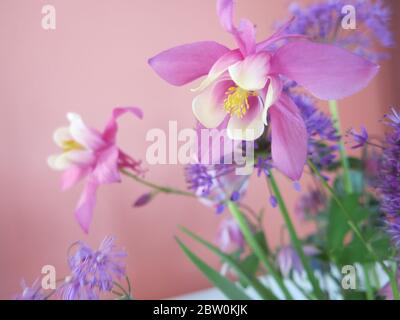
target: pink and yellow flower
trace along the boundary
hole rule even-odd
[[[114,108],[112,115],[105,128],[102,132],[96,130],[88,127],[83,121],[80,116],[74,113],[70,113],[66,116],[71,124],[67,127],[63,127],[56,130],[54,134],[54,141],[61,148],[62,152],[56,155],[53,155],[48,158],[48,163],[51,168],[55,170],[64,171],[62,178],[62,190],[70,189],[86,176],[86,185],[81,196],[76,209],[75,215],[80,225],[85,232],[88,232],[96,200],[96,192],[99,185],[120,182],[120,174],[119,170],[122,168],[129,168],[135,172],[140,173],[140,163],[134,160],[120,150],[116,144],[116,136],[118,129],[116,119],[125,113],[129,112],[141,119],[142,117],[142,112],[139,108],[133,107]]]
[[[272,147],[272,156],[275,166],[292,179],[297,180],[301,176],[307,155],[307,131],[299,110],[289,97],[282,92],[282,78],[294,80],[318,98],[325,100],[343,98],[363,89],[376,74],[379,66],[333,45],[314,43],[299,35],[284,35],[285,26],[269,38],[257,44],[255,26],[249,21],[243,18],[237,27],[233,21],[234,0],[217,0],[217,11],[222,27],[233,36],[239,48],[232,50],[214,41],[206,41],[183,45],[162,52],[149,60],[149,63],[159,76],[171,84],[181,86],[206,75],[206,77],[194,91],[199,93],[194,99],[192,105],[194,115],[201,124],[208,128],[218,127],[228,117],[227,128],[229,137],[236,140],[255,140],[263,134],[266,125],[271,125]],[[294,38],[276,50],[270,50],[271,45],[288,38]]]

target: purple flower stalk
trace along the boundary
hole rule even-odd
[[[387,123],[392,129],[391,132],[387,134],[386,141],[379,170],[379,174],[378,189],[381,194],[381,209],[386,215],[387,230],[391,237],[395,246],[400,250],[400,121],[399,114],[393,109],[392,114],[386,115]]]
[[[377,61],[388,56],[380,52],[375,52],[375,44],[379,44],[383,47],[390,47],[394,45],[394,39],[389,27],[391,16],[391,12],[388,6],[386,6],[383,0],[326,0],[321,3],[313,4],[302,9],[297,3],[292,3],[288,11],[296,18],[286,31],[289,34],[303,34],[311,37],[312,40],[325,43],[332,43],[352,51],[357,54],[373,61]],[[355,7],[356,21],[356,29],[344,30],[341,25],[343,19],[347,13],[342,13],[342,8],[347,5],[351,5]]]

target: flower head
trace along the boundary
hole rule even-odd
[[[388,6],[386,6],[383,0],[325,0],[320,3],[312,4],[306,7],[302,8],[295,2],[289,7],[289,11],[295,18],[285,32],[288,34],[301,34],[309,36],[314,41],[325,43],[332,43],[338,46],[348,49],[357,54],[373,61],[377,61],[388,56],[380,52],[376,52],[375,45],[377,43],[384,47],[391,47],[395,43],[389,27],[389,23],[391,18],[391,12]],[[353,30],[345,30],[342,26],[342,21],[348,13],[344,8],[349,5],[353,6],[356,14],[356,28]]]
[[[243,250],[245,245],[244,237],[238,225],[234,219],[229,218],[222,221],[219,227],[217,238],[218,243],[221,250],[225,252],[231,252],[237,250]]]
[[[282,247],[279,251],[277,255],[277,263],[280,270],[283,276],[287,277],[292,270],[302,275],[304,269],[299,256],[296,251],[290,244],[286,246]],[[314,256],[318,254],[319,250],[312,246],[304,246],[303,249],[307,256]]]
[[[386,141],[382,156],[379,169],[378,188],[381,194],[381,210],[385,213],[388,232],[391,236],[394,244],[400,249],[400,122],[396,110],[393,110],[391,114],[385,117],[389,120],[388,125],[393,129],[386,135]]]
[[[351,147],[353,149],[355,149],[363,147],[368,142],[369,136],[367,131],[365,127],[361,127],[361,130],[359,134],[355,129],[353,129],[349,132],[351,136],[356,144]]]
[[[110,119],[102,133],[92,128],[90,128],[85,124],[79,115],[70,112],[67,116],[70,123],[69,127],[65,127],[57,129],[54,134],[54,140],[61,149],[62,153],[48,157],[48,164],[52,169],[57,170],[64,171],[62,178],[62,190],[70,189],[86,176],[86,185],[76,208],[75,215],[80,225],[86,233],[88,232],[95,204],[96,192],[99,185],[120,182],[119,168],[129,168],[136,172],[140,173],[140,163],[134,160],[122,152],[116,145],[116,136],[118,128],[116,120],[124,113],[129,112],[142,119],[142,114],[141,110],[135,107],[127,107],[125,108],[115,108]]]
[[[318,189],[311,189],[307,194],[302,195],[296,204],[295,211],[300,218],[304,219],[308,217],[314,217],[319,213],[326,207],[327,203],[327,198],[325,194]]]
[[[73,247],[76,247],[75,252],[69,257],[68,262],[71,271],[71,275],[66,278],[64,283],[59,287],[59,293],[65,300],[98,299],[99,292],[108,292],[112,290],[114,280],[119,279],[125,275],[125,268],[124,259],[126,255],[125,251],[117,250],[114,243],[115,241],[113,237],[108,236],[102,242],[97,250],[93,250],[87,245],[79,240]]]
[[[263,134],[266,125],[271,125],[271,147],[274,166],[293,180],[298,180],[302,173],[307,156],[307,130],[299,110],[291,99],[283,90],[283,77],[294,81],[305,88],[316,97],[326,100],[343,98],[363,89],[376,74],[378,70],[378,66],[358,56],[332,45],[311,42],[300,35],[285,34],[285,29],[291,24],[288,23],[269,38],[261,42],[256,42],[254,24],[243,18],[237,27],[233,22],[234,0],[217,0],[217,12],[222,28],[234,37],[239,48],[231,50],[220,44],[211,41],[199,42],[176,47],[165,51],[150,59],[149,63],[159,76],[171,84],[180,86],[207,75],[198,88],[194,90],[199,93],[194,99],[192,105],[193,112],[198,121],[207,128],[215,128],[225,122],[229,137],[235,140],[255,140]],[[286,43],[277,50],[270,50],[271,46],[281,39],[295,39]]]

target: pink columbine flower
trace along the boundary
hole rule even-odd
[[[77,184],[80,180],[86,177],[86,184],[76,208],[75,215],[82,229],[87,233],[91,222],[96,199],[96,192],[99,185],[120,182],[120,174],[119,169],[124,168],[128,168],[137,173],[141,173],[140,166],[140,162],[134,160],[120,150],[116,144],[116,136],[118,128],[116,120],[124,113],[129,112],[141,119],[142,117],[142,112],[139,108],[133,107],[114,108],[112,115],[105,128],[102,132],[96,130],[88,127],[83,121],[80,116],[74,113],[69,113],[67,117],[70,123],[69,127],[63,127],[56,130],[54,134],[54,141],[63,151],[59,154],[48,157],[48,163],[51,168],[57,170],[64,171],[62,178],[62,189],[65,190],[70,188]]]
[[[293,180],[298,180],[301,176],[307,155],[307,132],[299,110],[289,97],[282,92],[282,77],[296,81],[318,98],[325,100],[342,98],[351,95],[365,87],[376,74],[379,66],[336,46],[311,42],[301,35],[284,35],[284,31],[290,22],[264,41],[256,43],[255,27],[249,20],[242,19],[237,28],[233,21],[234,0],[217,0],[217,11],[222,27],[233,36],[237,43],[238,49],[231,50],[221,44],[211,41],[197,42],[176,47],[162,52],[149,60],[150,65],[160,77],[173,85],[180,86],[207,75],[198,88],[194,89],[198,94],[193,101],[192,106],[195,117],[207,128],[216,128],[228,117],[227,126],[228,135],[234,140],[255,140],[261,136],[267,124],[271,124],[272,146],[272,156],[275,166]],[[274,43],[285,38],[294,38],[275,51],[269,50]]]

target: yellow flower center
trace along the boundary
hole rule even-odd
[[[67,152],[77,150],[83,150],[85,149],[82,145],[77,142],[73,140],[67,140],[62,142],[62,148],[63,152]]]
[[[234,115],[239,118],[243,118],[250,106],[249,107],[248,96],[257,96],[257,93],[253,91],[247,91],[241,88],[236,86],[232,86],[227,90],[226,94],[227,96],[224,101],[224,107],[225,111],[232,115]]]

